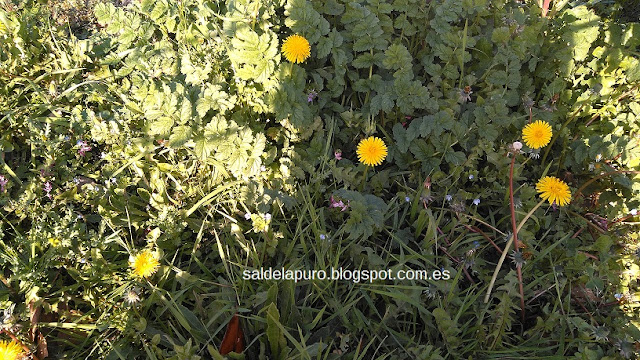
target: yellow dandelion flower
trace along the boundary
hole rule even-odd
[[[23,355],[23,351],[21,346],[15,341],[8,342],[4,340],[0,342],[0,360],[17,360]]]
[[[51,246],[56,247],[60,246],[62,243],[60,239],[56,237],[50,237],[48,240],[48,242]]]
[[[522,131],[523,135],[523,139],[527,146],[533,149],[537,149],[541,148],[545,146],[550,142],[552,135],[552,129],[549,123],[539,120],[525,126]]]
[[[540,195],[544,200],[548,200],[550,204],[554,203],[560,206],[567,205],[570,201],[571,197],[571,193],[568,185],[563,181],[555,177],[550,176],[546,176],[539,181],[536,186],[537,191],[542,194]]]
[[[307,39],[302,36],[298,35],[290,35],[285,41],[282,46],[282,51],[284,55],[287,60],[293,63],[301,63],[305,61],[310,55],[310,45]]]
[[[387,155],[387,147],[384,142],[380,138],[374,137],[370,137],[360,141],[357,148],[357,152],[359,161],[364,164],[370,166],[380,165]]]
[[[152,251],[147,249],[135,256],[130,259],[130,266],[134,275],[140,278],[144,278],[152,276],[157,270],[159,266],[159,262],[156,256]]]

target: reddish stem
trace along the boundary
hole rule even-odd
[[[542,12],[542,16],[545,17],[546,17],[550,6],[550,0],[545,0],[543,5]]]
[[[28,355],[31,351],[28,347],[17,338],[10,330],[6,329],[2,329],[1,331],[0,329],[0,333],[4,332],[5,333],[14,341],[20,345]],[[34,360],[40,360],[38,356],[34,353],[31,353],[31,357],[32,356]]]
[[[490,242],[493,246],[500,254],[503,252],[501,248],[497,246],[493,240],[480,229],[478,227],[474,226],[469,226],[464,224],[462,225],[471,231],[481,234],[486,240]]]
[[[509,187],[510,207],[512,228],[513,233],[514,247],[516,252],[519,252],[520,247],[517,236],[517,227],[515,213],[514,197],[513,180],[513,175],[516,155],[514,152],[512,159],[510,167],[509,180]],[[520,296],[521,310],[521,318],[524,323],[525,317],[525,309],[524,296],[522,274],[521,269],[521,265],[516,264],[516,268],[518,277],[519,285]]]

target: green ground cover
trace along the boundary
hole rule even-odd
[[[635,358],[640,348],[640,214],[640,52],[640,27],[634,2],[558,1],[543,15],[544,1],[489,0],[226,0],[144,0],[96,2],[0,1],[0,309],[5,309],[0,336],[0,355],[15,360],[19,352],[31,359],[489,359],[602,359]],[[376,275],[426,270],[432,279],[341,279],[263,280],[259,274],[268,268],[315,271],[347,270]],[[361,147],[373,136],[372,153]]]

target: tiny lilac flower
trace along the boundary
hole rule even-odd
[[[79,155],[84,156],[86,152],[91,151],[92,147],[88,145],[86,141],[81,141],[79,140],[77,144],[80,147],[78,151]]]
[[[8,182],[4,175],[0,175],[0,190],[1,192],[5,192],[6,190],[5,188]]]
[[[411,200],[409,196],[406,196],[405,199],[406,202],[410,202],[410,200]]]
[[[320,234],[320,236],[319,236],[321,240],[325,240],[326,239],[326,235],[324,234]]]
[[[70,136],[69,135],[65,135],[63,139],[66,141],[69,141],[70,140]]]
[[[630,213],[632,216],[636,216],[638,212],[638,210],[636,209],[632,209],[631,211],[630,209]]]
[[[45,182],[45,183],[43,187],[44,191],[48,194],[51,192],[52,188],[52,184],[49,181]]]
[[[473,200],[473,204],[476,205],[476,206],[480,204],[480,200],[481,199],[477,198]]]
[[[346,204],[344,204],[344,202],[342,200],[336,201],[333,196],[331,196],[330,201],[330,208],[341,208],[341,211],[345,211],[349,206],[349,202]]]
[[[470,179],[468,180],[470,180],[474,179],[474,175],[472,174],[470,174],[468,178]]]
[[[341,150],[336,150],[334,153],[335,159],[338,160],[342,160],[342,154]]]
[[[623,296],[622,294],[618,293],[617,292],[614,296],[616,299],[617,300],[619,301]]]
[[[474,244],[474,248],[478,248],[480,245],[478,241],[474,241],[473,244]]]
[[[308,93],[307,98],[308,103],[314,102],[313,101],[318,95],[318,93],[313,89]]]
[[[270,221],[272,217],[270,213],[268,213],[264,215],[265,220]]]
[[[450,202],[452,199],[452,195],[448,194],[445,196],[445,200]]]
[[[250,220],[251,218],[251,214],[252,213],[249,212],[245,213],[244,217],[246,220]]]
[[[262,171],[260,172],[265,172],[266,170],[266,168],[263,164],[260,169]]]

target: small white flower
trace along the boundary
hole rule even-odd
[[[468,180],[470,180],[474,179],[474,175],[472,174],[470,174],[468,178],[470,179]]]
[[[638,210],[636,209],[632,209],[631,211],[630,209],[630,213],[632,216],[636,216],[638,212]]]
[[[452,195],[448,194],[445,196],[446,201],[449,201],[449,203],[452,199]]]
[[[326,239],[326,235],[324,234],[320,234],[320,236],[319,236],[321,240],[325,240]]]
[[[264,219],[268,221],[270,221],[272,217],[270,213],[268,213],[264,215]]]
[[[596,162],[600,162],[602,158],[602,155],[601,154],[597,154],[595,160]]]
[[[132,305],[140,301],[139,290],[136,288],[132,288],[125,293],[124,297],[126,302],[130,305]]]
[[[260,169],[263,173],[264,172],[266,171],[266,168],[263,164]]]
[[[244,217],[246,220],[250,220],[251,218],[251,214],[252,213],[249,212],[245,213]]]
[[[515,151],[518,151],[522,149],[523,145],[521,142],[517,141],[513,143],[512,146]]]
[[[473,204],[476,205],[476,206],[480,204],[480,200],[481,199],[477,198],[473,200]]]
[[[405,199],[406,202],[410,202],[410,200],[411,200],[409,196],[406,196]]]

